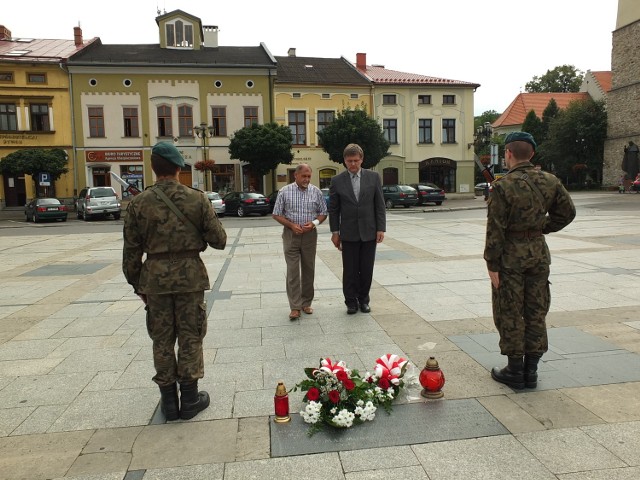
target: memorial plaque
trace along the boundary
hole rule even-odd
[[[311,437],[307,436],[308,426],[299,415],[292,415],[291,423],[279,424],[271,421],[271,456],[275,457],[383,447],[424,443],[509,434],[506,428],[475,399],[429,401],[395,406],[389,416],[381,407],[376,413],[375,420],[346,429],[337,429],[328,426]]]

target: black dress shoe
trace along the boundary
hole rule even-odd
[[[357,313],[358,308],[356,307],[358,306],[347,306],[347,314],[353,314]]]
[[[360,305],[360,309],[362,313],[369,313],[371,312],[371,308],[370,308],[369,304],[365,303],[361,304]]]

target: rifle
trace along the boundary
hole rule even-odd
[[[110,173],[115,180],[123,187],[124,191],[128,192],[129,194],[133,196],[137,195],[141,193],[141,191],[123,179],[112,171],[110,171]]]
[[[489,165],[483,165],[478,155],[474,155],[474,159],[487,183],[491,184],[495,179],[495,177]]]

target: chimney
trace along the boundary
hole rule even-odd
[[[366,71],[366,53],[357,53],[356,56],[356,66],[358,70]]]
[[[288,51],[288,56],[291,57],[296,57],[296,48],[289,48]]]
[[[204,36],[204,46],[212,48],[218,48],[218,32],[219,30],[217,26],[203,26]]]
[[[11,31],[2,25],[0,25],[0,40],[10,40],[12,36],[11,33]]]
[[[81,47],[83,44],[83,39],[82,30],[80,26],[76,26],[78,27],[74,27],[74,43],[76,47]]]

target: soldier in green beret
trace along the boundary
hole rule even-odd
[[[153,355],[156,374],[152,380],[159,385],[161,396],[161,409],[167,420],[190,419],[209,406],[210,400],[207,391],[198,392],[198,381],[204,374],[202,342],[207,330],[207,315],[204,291],[211,288],[206,268],[199,254],[209,246],[222,250],[226,244],[226,233],[205,193],[179,183],[179,174],[185,160],[172,143],[160,142],[152,148],[151,165],[157,179],[156,184],[130,200],[124,224],[123,272],[128,282],[145,304],[147,330],[153,342]],[[180,403],[176,381],[180,384]]]
[[[494,322],[500,337],[499,345],[502,354],[508,356],[508,365],[502,369],[495,367],[491,373],[492,379],[516,389],[537,387],[537,370],[539,360],[548,349],[546,318],[550,304],[549,274],[550,254],[544,235],[564,228],[576,217],[575,207],[568,193],[559,180],[553,175],[535,168],[530,161],[535,154],[536,142],[530,134],[525,132],[512,132],[505,138],[505,158],[509,173],[493,182],[493,189],[488,202],[488,215],[484,255],[492,287],[492,301]]]

